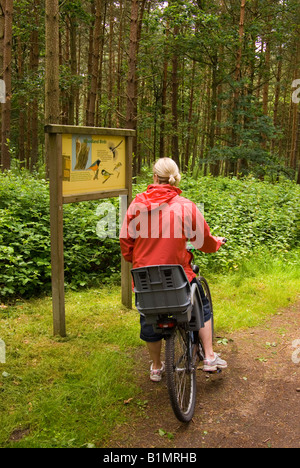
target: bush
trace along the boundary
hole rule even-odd
[[[37,180],[26,174],[16,175],[9,173],[0,176],[0,300],[5,300],[17,296],[28,297],[51,291],[51,257],[50,234],[49,194],[49,187],[47,182],[43,180]],[[73,288],[95,285],[110,278],[116,278],[116,274],[120,269],[120,254],[119,243],[117,239],[109,239],[102,241],[96,236],[96,223],[100,219],[96,217],[97,202],[89,202],[78,204],[64,206],[64,228],[65,278],[66,286]]]
[[[184,179],[182,186],[183,195],[197,203],[204,203],[204,215],[214,235],[223,236],[228,239],[228,244],[215,255],[197,255],[202,265],[210,269],[219,270],[235,269],[251,256],[280,256],[300,245],[300,218],[299,207],[300,187],[294,183],[286,180],[276,184],[261,181],[251,178],[243,180],[206,177],[197,181]]]

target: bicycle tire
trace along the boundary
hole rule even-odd
[[[194,351],[193,334],[181,326],[178,326],[172,335],[166,341],[166,372],[167,386],[172,407],[175,415],[179,421],[186,423],[190,422],[194,415],[196,400],[196,370],[193,364],[193,355]]]

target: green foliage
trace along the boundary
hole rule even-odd
[[[241,264],[250,257],[262,257],[266,251],[275,256],[281,256],[300,245],[300,219],[299,206],[300,187],[293,183],[286,180],[276,184],[272,184],[266,181],[262,182],[252,178],[243,180],[206,177],[196,181],[192,179],[185,179],[182,185],[183,195],[195,202],[204,204],[204,215],[214,235],[228,237],[228,244],[215,255],[205,255],[196,253],[197,259],[206,270],[227,270],[238,269]]]
[[[48,183],[43,180],[36,180],[24,172],[17,176],[11,173],[4,175],[0,175],[0,300],[6,300],[17,296],[28,297],[49,291],[51,286],[51,279],[49,193]],[[65,282],[68,287],[75,288],[94,285],[109,278],[115,279],[116,273],[120,268],[120,258],[119,243],[117,239],[109,239],[102,241],[96,236],[96,225],[99,220],[96,215],[97,203],[92,202],[76,205],[68,205],[64,207],[65,275]]]
[[[216,271],[226,272],[238,269],[250,257],[262,258],[266,251],[275,257],[283,256],[300,245],[300,220],[298,206],[300,187],[289,181],[273,184],[249,178],[244,180],[205,177],[197,180],[184,178],[182,183],[183,195],[196,203],[204,204],[205,217],[214,235],[227,237],[230,242],[215,255],[206,255],[196,252],[196,258],[203,272]],[[0,301],[8,300],[14,297],[30,297],[41,293],[50,291],[51,283],[49,197],[48,183],[43,180],[37,180],[21,171],[18,175],[11,173],[0,175]],[[78,204],[66,205],[64,209],[64,231],[65,277],[66,286],[73,289],[92,286],[107,282],[120,282],[120,250],[118,238],[100,240],[97,235],[96,228],[100,218],[97,214],[98,202],[87,202]],[[148,183],[140,179],[134,189],[135,193],[144,191]],[[118,200],[113,201],[117,209]]]

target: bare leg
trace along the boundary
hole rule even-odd
[[[199,334],[199,336],[203,344],[204,349],[205,353],[205,358],[208,359],[214,359],[213,343],[212,336],[212,322],[210,319],[209,321],[205,323],[205,328],[200,329]]]
[[[150,358],[153,362],[153,370],[158,370],[162,368],[161,355],[162,341],[157,341],[159,342],[155,342],[151,343],[147,342],[148,349],[150,357]]]

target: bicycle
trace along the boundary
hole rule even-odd
[[[203,303],[197,283],[190,284],[181,265],[159,265],[133,269],[132,273],[136,298],[136,305],[139,313],[145,317],[146,323],[152,325],[156,333],[161,333],[166,342],[165,353],[165,360],[167,385],[170,401],[175,415],[179,421],[186,423],[190,422],[194,415],[196,400],[196,392],[197,386],[196,377],[197,363],[204,360],[204,350],[199,335],[199,330],[204,327]],[[213,329],[213,308],[210,290],[207,280],[203,276],[199,276],[198,280],[201,284],[206,298],[209,303],[212,314],[212,331]],[[200,269],[196,266],[192,265],[194,271],[197,275]]]

